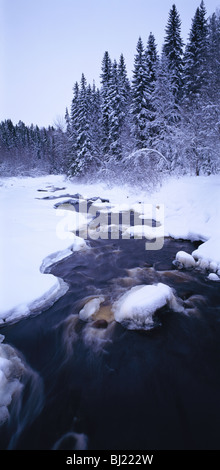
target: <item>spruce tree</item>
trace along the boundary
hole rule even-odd
[[[100,90],[96,87],[94,82],[93,84],[91,96],[90,117],[90,122],[91,134],[94,156],[96,159],[96,163],[100,164],[101,152],[101,99]]]
[[[136,149],[140,149],[146,147],[147,143],[147,120],[148,116],[147,103],[147,79],[146,60],[144,48],[143,43],[140,36],[137,45],[137,52],[135,56],[134,65],[133,77],[132,84],[132,97],[131,110],[133,118],[133,133],[135,141],[135,145]]]
[[[183,90],[183,105],[184,109],[183,120],[184,131],[187,136],[186,145],[188,151],[190,168],[198,176],[201,170],[208,171],[207,163],[210,158],[208,147],[211,148],[209,139],[207,137],[213,131],[210,127],[212,121],[210,112],[211,110],[209,97],[210,81],[208,66],[208,31],[205,8],[203,0],[197,9],[193,19],[188,42],[186,47],[184,59]]]
[[[168,65],[172,73],[172,79],[175,86],[175,95],[178,99],[179,94],[181,90],[182,79],[183,59],[183,41],[181,37],[181,22],[179,14],[174,3],[169,13],[168,23],[165,30],[166,34],[163,47],[163,52],[166,56],[168,61]]]
[[[74,168],[72,165],[73,174],[85,174],[91,166],[93,158],[92,153],[92,144],[89,114],[89,107],[88,92],[86,79],[83,73],[82,75],[80,85],[79,97],[78,102],[78,111],[77,115],[78,121],[77,125],[76,148],[76,158],[74,164]]]
[[[66,106],[65,116],[66,128],[66,132],[67,136],[69,136],[71,132],[71,122],[68,109]]]
[[[125,61],[123,54],[121,54],[119,59],[118,68],[118,82],[120,98],[120,117],[119,117],[121,129],[120,133],[121,135],[121,141],[122,155],[123,157],[129,154],[132,150],[132,143],[131,128],[132,128],[131,121],[131,115],[130,111],[131,101],[131,85],[127,75],[127,71]]]
[[[197,138],[200,149],[200,170],[204,173],[209,174],[216,171],[219,165],[220,143],[219,123],[220,121],[220,15],[218,19],[215,13],[210,18],[207,25],[207,59],[204,65],[206,66],[206,75],[204,80],[200,102],[200,109],[198,114],[199,128],[197,132]]]
[[[127,71],[125,61],[123,54],[121,54],[120,57],[117,70],[119,87],[120,94],[123,111],[126,113],[128,107],[130,103],[131,95],[131,88],[129,80],[127,76]]]
[[[101,145],[104,156],[108,156],[110,148],[109,133],[110,129],[109,128],[110,106],[110,98],[109,94],[110,86],[110,82],[112,70],[112,65],[110,57],[108,52],[106,51],[103,58],[101,70],[101,97],[102,101],[101,105],[102,113],[102,141]]]
[[[204,87],[207,83],[207,56],[208,58],[207,41],[208,32],[207,27],[207,21],[204,14],[206,14],[203,0],[202,1],[200,7],[197,8],[195,15],[192,21],[192,24],[189,36],[189,40],[187,44],[184,57],[183,86],[185,102],[193,103],[191,102],[199,98]]]
[[[110,155],[114,157],[118,160],[122,157],[121,134],[122,125],[124,117],[122,106],[122,94],[120,94],[120,86],[118,74],[118,68],[117,63],[115,60],[112,66],[112,72],[109,87],[110,110],[109,117],[109,141],[110,145],[109,152],[110,150]]]
[[[153,103],[153,99],[156,82],[156,77],[158,64],[159,60],[154,35],[150,33],[147,44],[146,53],[145,51],[146,57],[147,87],[147,132],[149,144],[150,147],[152,144],[152,138],[154,134],[154,126],[153,122],[155,118],[155,109]]]
[[[154,131],[152,141],[152,145],[165,156],[170,163],[170,168],[174,168],[176,161],[176,149],[177,145],[176,132],[178,124],[180,120],[180,109],[175,100],[174,87],[174,78],[171,73],[167,56],[163,52],[157,70],[156,82],[153,94],[153,104],[155,111],[155,115],[153,123],[153,129]]]
[[[77,154],[77,139],[79,123],[79,114],[78,116],[79,110],[79,86],[78,82],[75,82],[73,89],[73,97],[71,105],[70,120],[70,125],[68,131],[68,150],[70,163],[70,167],[72,170],[70,169],[70,173],[74,173],[75,163],[74,164]]]
[[[208,46],[207,45],[208,52],[208,56],[207,63],[209,79],[209,95],[214,101],[216,97],[219,97],[220,91],[220,11],[219,14],[214,13],[209,19],[208,26],[208,36],[207,40]]]

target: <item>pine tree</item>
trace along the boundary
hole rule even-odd
[[[170,163],[170,168],[174,167],[176,163],[176,151],[177,143],[176,134],[177,126],[180,120],[180,109],[176,102],[174,90],[175,88],[174,81],[167,56],[163,53],[157,69],[157,74],[155,88],[153,94],[153,104],[155,111],[155,117],[153,122],[154,130],[154,136],[152,140],[153,147],[162,153]]]
[[[153,103],[153,96],[155,88],[156,83],[156,79],[157,69],[159,61],[154,35],[150,33],[147,44],[146,53],[145,51],[146,59],[147,85],[147,112],[148,110],[147,119],[147,132],[149,144],[150,147],[152,144],[152,138],[154,134],[154,126],[153,122],[155,118],[155,109]]]
[[[70,120],[68,128],[68,132],[67,136],[68,140],[68,157],[70,168],[70,173],[74,174],[77,169],[77,165],[75,165],[75,162],[77,154],[77,139],[79,124],[79,86],[78,82],[75,82],[73,89],[73,97],[71,105]]]
[[[178,98],[181,89],[182,81],[183,59],[183,41],[181,37],[181,22],[179,14],[174,3],[169,13],[168,23],[165,30],[166,34],[163,47],[163,52],[166,56],[168,60],[168,65],[172,73],[172,79],[175,86],[175,96]]]
[[[101,71],[101,95],[102,101],[101,105],[102,113],[102,141],[101,145],[104,156],[109,156],[110,147],[109,134],[110,130],[109,126],[110,106],[110,95],[109,97],[110,82],[112,70],[112,65],[110,57],[108,52],[106,51],[103,58]]]
[[[206,174],[209,174],[216,171],[219,165],[220,143],[220,89],[220,19],[214,13],[207,24],[207,59],[205,63],[206,69],[206,79],[203,83],[203,87],[201,91],[200,108],[197,108],[197,112],[199,125],[197,130],[196,137],[198,142],[200,157],[199,166],[199,170]]]
[[[207,83],[207,21],[204,14],[206,14],[203,0],[202,1],[200,7],[197,8],[195,15],[193,19],[189,37],[189,41],[186,47],[184,59],[184,68],[183,75],[184,87],[183,85],[185,103],[186,102],[192,103],[195,99],[199,98],[204,87]]]
[[[150,32],[148,39],[146,51],[146,62],[148,81],[148,87],[152,89],[150,90],[153,91],[155,86],[156,78],[156,72],[159,59],[158,57],[157,48],[154,35]]]
[[[77,131],[76,142],[76,158],[73,165],[71,166],[72,174],[85,174],[91,166],[93,158],[92,153],[91,131],[89,124],[89,106],[87,85],[85,76],[82,74],[80,86],[79,97],[78,101],[77,124],[76,133]]]
[[[131,98],[131,88],[129,80],[127,76],[127,71],[125,61],[123,54],[121,54],[120,57],[117,70],[119,87],[121,102],[124,111],[126,114],[127,107],[129,106]]]
[[[208,36],[207,41],[208,57],[207,61],[209,81],[209,95],[214,101],[217,96],[219,97],[220,91],[220,12],[218,15],[215,13],[209,18],[208,27]]]
[[[125,61],[123,54],[121,54],[119,59],[118,68],[118,82],[120,98],[120,117],[119,117],[121,129],[120,132],[121,136],[120,140],[121,140],[122,155],[123,157],[129,154],[132,150],[132,128],[130,108],[131,106],[131,85],[127,75],[127,71]]]
[[[98,88],[96,88],[94,81],[92,88],[89,84],[87,91],[88,97],[88,102],[89,110],[88,108],[89,116],[88,114],[89,122],[91,139],[93,151],[93,156],[97,164],[95,165],[100,164],[101,150],[101,99],[100,92]]]
[[[70,118],[68,109],[66,106],[65,117],[66,127],[67,135],[70,131],[71,126],[70,122]]]
[[[109,117],[109,140],[110,146],[109,151],[110,155],[114,157],[118,160],[122,157],[121,135],[122,125],[124,117],[122,106],[122,95],[120,92],[120,84],[118,74],[118,66],[115,60],[112,66],[112,72],[109,87],[110,110]]]
[[[212,100],[210,100],[210,86],[212,82],[211,74],[209,68],[208,31],[208,26],[206,18],[206,12],[203,0],[197,9],[193,19],[188,42],[185,53],[184,76],[184,94],[183,98],[184,112],[184,119],[183,123],[185,132],[187,136],[186,146],[188,150],[190,168],[198,176],[201,171],[208,173],[210,170],[213,151],[213,141],[215,140],[213,131],[216,127],[215,122],[216,118]]]
[[[134,65],[133,77],[132,84],[132,99],[131,110],[133,118],[133,131],[135,142],[136,149],[140,149],[146,147],[147,141],[147,120],[148,116],[147,103],[147,78],[146,61],[144,48],[143,43],[141,37],[140,37],[137,44],[137,52],[135,56]]]

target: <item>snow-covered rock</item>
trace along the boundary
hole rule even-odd
[[[208,279],[212,281],[220,281],[220,277],[216,274],[215,273],[211,273],[208,275]]]
[[[199,246],[197,250],[195,250],[192,254],[194,258],[198,261],[198,265],[201,269],[205,269],[209,270],[213,272],[217,272],[220,268],[220,235],[216,236],[213,232],[213,236],[207,241]],[[219,223],[217,221],[216,225]]]
[[[102,296],[96,298],[94,298],[88,301],[80,311],[79,314],[79,318],[84,321],[86,321],[90,319],[94,314],[98,312],[101,304],[106,299]]]
[[[192,255],[189,254],[183,251],[178,251],[180,252],[177,252],[175,261],[181,265],[186,268],[191,268],[195,267],[196,263],[195,260]]]
[[[142,285],[133,287],[116,301],[113,306],[114,315],[117,322],[124,323],[128,329],[148,329],[152,328],[154,324],[153,320],[153,316],[156,311],[167,305],[173,308],[181,311],[182,309],[176,302],[172,289],[168,286],[162,283],[158,283],[157,285]]]

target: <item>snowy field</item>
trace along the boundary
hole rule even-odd
[[[219,280],[220,270],[220,176],[198,177],[188,177],[170,180],[163,185],[160,190],[150,196],[147,191],[140,191],[136,188],[123,187],[114,187],[110,188],[104,184],[98,184],[86,185],[69,181],[63,176],[56,176],[50,175],[36,178],[1,178],[0,183],[0,208],[2,220],[0,234],[1,266],[1,278],[0,282],[1,290],[0,323],[17,319],[39,309],[46,308],[66,292],[69,287],[61,280],[56,278],[52,275],[44,273],[45,268],[54,262],[69,255],[75,250],[88,249],[85,239],[76,236],[73,232],[78,228],[84,229],[90,219],[84,213],[79,216],[71,211],[71,227],[69,223],[64,231],[60,230],[67,212],[60,208],[54,209],[54,204],[69,198],[54,199],[54,196],[81,194],[84,198],[99,197],[109,199],[113,207],[112,211],[119,206],[124,210],[139,207],[138,203],[142,202],[156,206],[164,205],[165,220],[161,220],[164,235],[179,239],[200,240],[204,242],[190,257],[183,253],[177,254],[177,262],[191,268],[199,266],[210,271],[210,280]],[[105,211],[106,203],[97,202],[97,207]],[[136,236],[141,227],[136,225]],[[48,196],[52,199],[42,199]]]

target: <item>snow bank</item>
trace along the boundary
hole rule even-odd
[[[200,240],[204,242],[191,254],[196,262],[196,266],[202,269],[207,269],[214,273],[220,271],[220,175],[212,175],[207,177],[203,176],[197,177],[185,177],[178,179],[171,179],[156,193],[151,196],[150,201],[154,204],[159,202],[163,203],[165,207],[164,230],[164,235],[177,239],[181,238],[193,241]]]
[[[163,283],[160,283],[156,285],[144,285],[133,287],[115,302],[113,308],[115,320],[126,325],[128,329],[150,329],[154,326],[153,317],[154,313],[159,309],[167,305],[180,311],[182,310],[181,306],[178,306],[171,288]]]
[[[57,189],[54,192],[54,187],[64,187],[64,177],[49,176],[38,178],[6,178],[1,180],[0,195],[0,211],[2,219],[0,229],[0,257],[1,261],[0,270],[0,324],[6,321],[13,321],[34,311],[45,308],[53,303],[67,291],[68,287],[63,281],[50,274],[44,274],[44,270],[53,263],[81,249],[86,249],[86,242],[69,231],[78,228],[87,223],[86,219],[82,214],[80,219],[76,220],[76,227],[68,226],[59,228],[60,222],[64,220],[63,210],[54,209],[54,201],[41,199],[52,192],[58,196],[63,193]],[[71,218],[72,225],[75,220]]]

